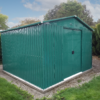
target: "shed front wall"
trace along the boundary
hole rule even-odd
[[[79,21],[77,19],[73,18],[68,18],[70,19],[66,19],[53,22],[48,22],[51,24],[52,24],[65,27],[67,28],[78,29],[82,30],[82,71],[85,71],[91,68],[92,68],[92,31],[84,25]]]
[[[66,78],[70,76],[79,72],[85,71],[91,68],[92,68],[92,31],[91,31],[85,26],[77,20],[73,18],[69,19],[52,22],[50,22],[46,24],[44,24],[44,44],[44,89],[57,83],[64,80]],[[70,51],[70,53],[67,53],[68,49],[69,49],[72,47],[67,47],[69,46],[65,44],[68,42],[73,42],[77,44],[73,44],[73,50],[75,50],[75,53],[73,56],[72,53],[72,48]],[[72,36],[77,38],[76,39],[75,41],[75,39],[71,41],[72,40],[70,40]],[[64,27],[68,28],[71,30],[66,29],[66,33],[65,31]],[[77,29],[79,30],[74,30],[72,29]],[[78,50],[78,53],[76,53],[77,52]],[[76,37],[80,37],[78,38]],[[65,41],[64,39],[65,37]],[[74,58],[72,57],[74,56]],[[79,48],[76,48],[77,47]]]

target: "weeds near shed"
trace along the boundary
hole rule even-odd
[[[76,81],[79,83],[83,81],[80,79]]]

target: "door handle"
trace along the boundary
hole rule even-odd
[[[74,51],[72,51],[72,54],[74,54]]]

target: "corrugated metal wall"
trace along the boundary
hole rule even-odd
[[[14,30],[2,33],[2,47],[3,63],[3,69],[8,72],[9,72],[26,80],[42,88],[43,86],[43,35],[41,26],[34,26],[30,27]]]
[[[83,30],[82,31],[82,71],[85,71],[91,68],[92,68],[92,32],[87,29]]]

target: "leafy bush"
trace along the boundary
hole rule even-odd
[[[1,33],[0,36],[0,65],[2,61],[2,57],[1,46]]]
[[[92,54],[95,55],[99,56],[100,54],[100,23],[98,24],[94,27],[92,27],[94,30],[92,37],[93,37],[92,42]]]

